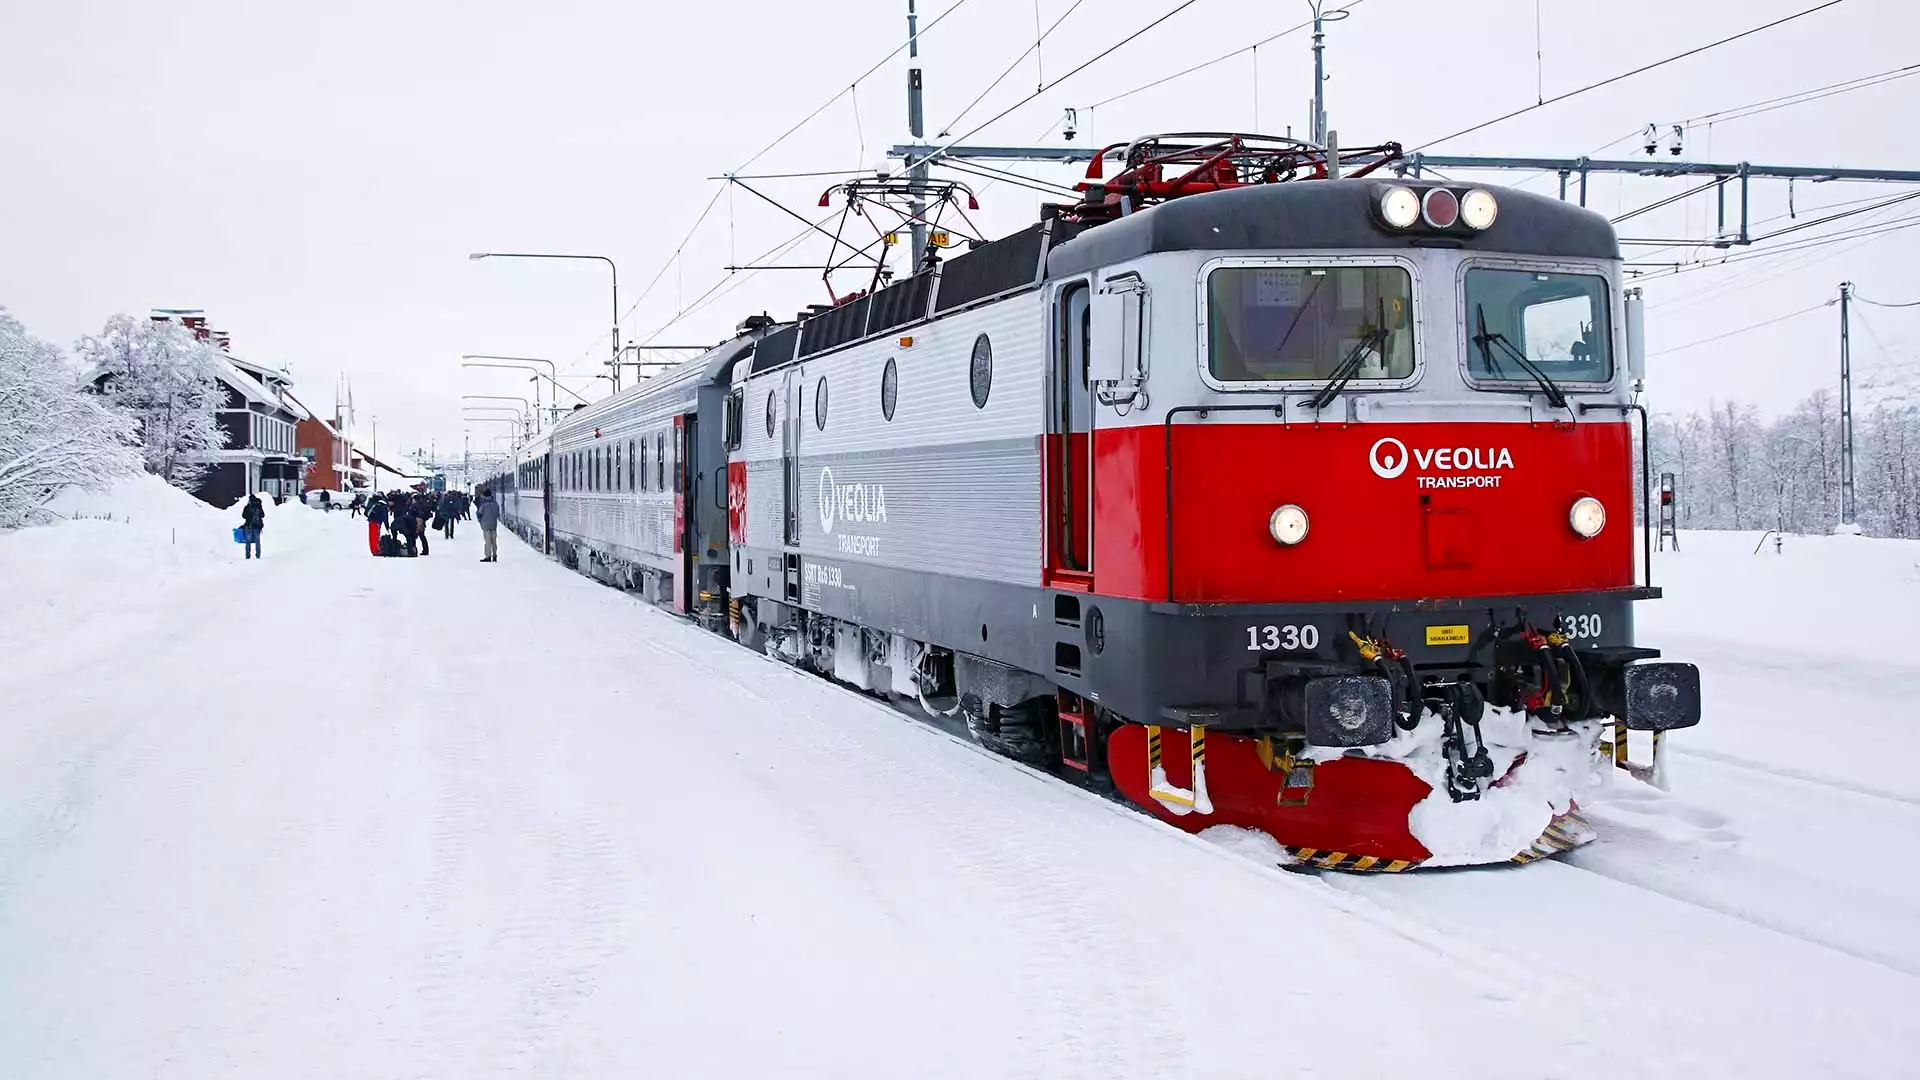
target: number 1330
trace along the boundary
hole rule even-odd
[[[1248,651],[1311,651],[1319,645],[1320,635],[1317,626],[1311,624],[1301,625],[1279,625],[1249,626],[1247,630],[1249,640]]]

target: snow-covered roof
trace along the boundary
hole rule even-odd
[[[286,407],[280,399],[270,394],[262,383],[246,374],[232,362],[230,357],[222,356],[215,366],[216,372],[223,383],[235,390],[248,402],[270,409],[280,409]]]
[[[290,389],[284,392],[284,396],[288,402],[303,419],[310,419],[318,422],[329,435],[337,440],[343,439],[340,429],[330,419],[316,411],[305,406]]]

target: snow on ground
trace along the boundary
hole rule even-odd
[[[1790,717],[1777,705],[1714,705],[1700,730],[1675,737],[1675,794],[1617,783],[1595,809],[1606,836],[1563,863],[1370,879],[1285,875],[1258,838],[1197,839],[1013,765],[818,679],[777,666],[503,542],[502,563],[482,566],[471,528],[424,560],[370,559],[360,521],[291,505],[270,511],[264,562],[245,563],[227,535],[238,515],[190,506],[0,536],[0,1072],[8,1077],[1131,1076],[1527,1077],[1897,1075],[1919,1050],[1912,852],[1914,804],[1856,790],[1891,783],[1819,731],[1831,709]],[[1793,670],[1736,666],[1751,644],[1670,610],[1666,631],[1710,665],[1709,693],[1750,674],[1792,682]],[[1687,555],[1660,563],[1681,607],[1710,601],[1727,556],[1689,535]],[[1823,759],[1783,779],[1791,749],[1756,747],[1791,732]],[[1881,673],[1862,700],[1911,677],[1865,648],[1857,667]],[[1885,726],[1865,750],[1881,761],[1900,754],[1905,731]],[[1839,561],[1790,548],[1780,578]]]
[[[1667,597],[1638,606],[1639,640],[1701,665],[1705,707],[1701,726],[1667,736],[1669,794],[1618,774],[1586,805],[1600,839],[1557,860],[1520,869],[1485,869],[1384,879],[1327,878],[1329,884],[1547,973],[1635,987],[1692,1036],[1693,1048],[1719,1051],[1709,1071],[1751,1075],[1889,1076],[1910,1073],[1920,1030],[1911,1008],[1920,998],[1920,781],[1915,780],[1914,702],[1920,701],[1920,660],[1898,646],[1920,638],[1920,543],[1852,537],[1787,537],[1778,553],[1770,540],[1755,554],[1759,533],[1682,533],[1682,551],[1656,553],[1653,576]],[[1634,754],[1645,761],[1651,747],[1636,735]]]

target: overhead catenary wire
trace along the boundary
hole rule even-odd
[[[1759,322],[1669,348],[1650,353],[1649,356],[1668,355],[1750,332],[1806,315],[1837,303],[1837,299],[1831,299],[1815,305]]]
[[[1797,252],[1863,237],[1877,237],[1915,227],[1920,224],[1920,214],[1883,223],[1862,226],[1831,235],[1811,237],[1775,248],[1743,252],[1713,259],[1666,265],[1657,269],[1636,272],[1633,276],[1636,281],[1655,279],[1688,271],[1746,262]]]
[[[1194,5],[1199,0],[1182,0],[1174,6],[1059,77],[1045,83],[1034,91],[958,137],[945,142],[923,156],[910,158],[887,175],[893,176],[903,175],[917,163],[934,161],[946,150],[1004,118],[1048,91],[1057,87]],[[728,274],[664,323],[644,340],[650,342],[670,328],[718,298],[759,271],[750,264],[743,272]],[[816,225],[810,225],[774,250],[752,261],[756,263],[785,253],[815,230]],[[942,14],[942,20],[967,0],[956,0],[955,4]],[[761,155],[757,154],[733,172],[737,173]],[[816,224],[824,224],[834,215],[830,215]]]
[[[1061,76],[1049,82],[958,137],[951,138],[922,155],[910,156],[892,175],[902,175],[918,164],[935,162],[948,150],[1016,111],[1048,91],[1053,89],[1194,5],[1199,0],[1182,0],[1176,5]]]
[[[1876,301],[1866,298],[1856,291],[1852,295],[1852,299],[1858,302],[1877,307],[1888,308],[1905,308],[1920,307],[1920,300],[1896,303]]]
[[[1416,152],[1486,128],[1513,118],[1569,99],[1768,30],[1836,6],[1846,0],[1827,0],[1820,4],[1699,46],[1512,111],[1415,146],[1410,152]]]
[[[1733,289],[1753,289],[1763,284],[1781,279],[1873,243],[1898,230],[1890,230],[1882,234],[1859,236],[1831,244],[1814,245],[1799,252],[1804,257],[1791,260],[1779,266],[1737,270],[1717,276],[1714,283],[1697,290],[1670,298],[1648,300],[1647,309],[1669,312],[1691,308]],[[1808,256],[1806,251],[1826,247],[1833,248],[1821,254]]]
[[[1680,122],[1687,125],[1703,123],[1725,123],[1874,86],[1920,74],[1920,62],[1873,74],[1835,82],[1793,93],[1686,118]]]
[[[1787,211],[1749,221],[1749,227],[1764,225],[1784,219],[1797,219],[1801,213],[1815,213],[1871,203],[1880,203],[1883,208],[1886,195],[1878,194],[1855,199],[1843,200]],[[1663,252],[1697,248],[1714,245],[1717,238],[1667,244],[1641,253],[1634,261],[1644,262]]]
[[[1310,27],[1313,23],[1309,20],[1294,25],[1250,44],[1105,98],[1090,105],[1089,109],[1096,109],[1221,63]],[[1360,6],[1366,0],[1354,0],[1339,11],[1349,11]]]
[[[956,125],[1021,65],[1027,56],[1037,52],[1042,42],[1056,30],[1086,0],[1075,0],[1044,32],[1040,31],[1038,6],[1036,1],[1036,41],[1019,55],[950,121],[939,129],[936,138],[945,138]],[[1044,91],[1044,77],[1039,84]]]
[[[833,105],[843,95],[853,93],[860,82],[873,75],[909,46],[904,41],[801,119],[730,171],[729,176],[740,174]],[[620,316],[620,322],[632,314],[649,295],[681,256],[686,245],[704,222],[729,185],[717,190],[687,233],[660,267],[638,297]],[[925,35],[967,4],[970,0],[955,1],[917,33]],[[568,369],[575,367],[608,337],[602,333]],[[864,157],[864,127],[860,131],[861,152]],[[854,102],[856,121],[859,125],[857,97]],[[827,175],[851,175],[851,173],[828,173]]]
[[[910,42],[902,42],[853,80],[847,88],[837,91],[819,106],[729,172],[742,173],[755,162],[777,147],[811,121],[829,108],[851,88],[875,73],[909,47]],[[927,34],[967,4],[971,0],[955,0],[952,4],[924,27],[918,30],[919,35]]]

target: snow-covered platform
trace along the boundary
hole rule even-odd
[[[0,536],[0,1074],[10,1078],[233,1077],[1250,1077],[1899,1076],[1920,1055],[1920,788],[1908,764],[1919,667],[1884,650],[1829,641],[1812,661],[1800,646],[1841,626],[1816,607],[1868,574],[1882,619],[1920,620],[1920,545],[1876,549],[1876,571],[1843,539],[1788,543],[1786,556],[1749,557],[1715,536],[1660,566],[1677,597],[1642,622],[1707,669],[1708,721],[1675,737],[1673,796],[1622,779],[1591,809],[1603,839],[1558,863],[1375,879],[1288,875],[1243,836],[1217,846],[1003,761],[819,679],[778,666],[562,569],[504,537],[500,564],[480,565],[477,528],[413,561],[368,558],[362,522],[293,506],[272,509],[259,564],[226,541],[232,518],[144,490],[90,507],[131,521],[78,521]]]

